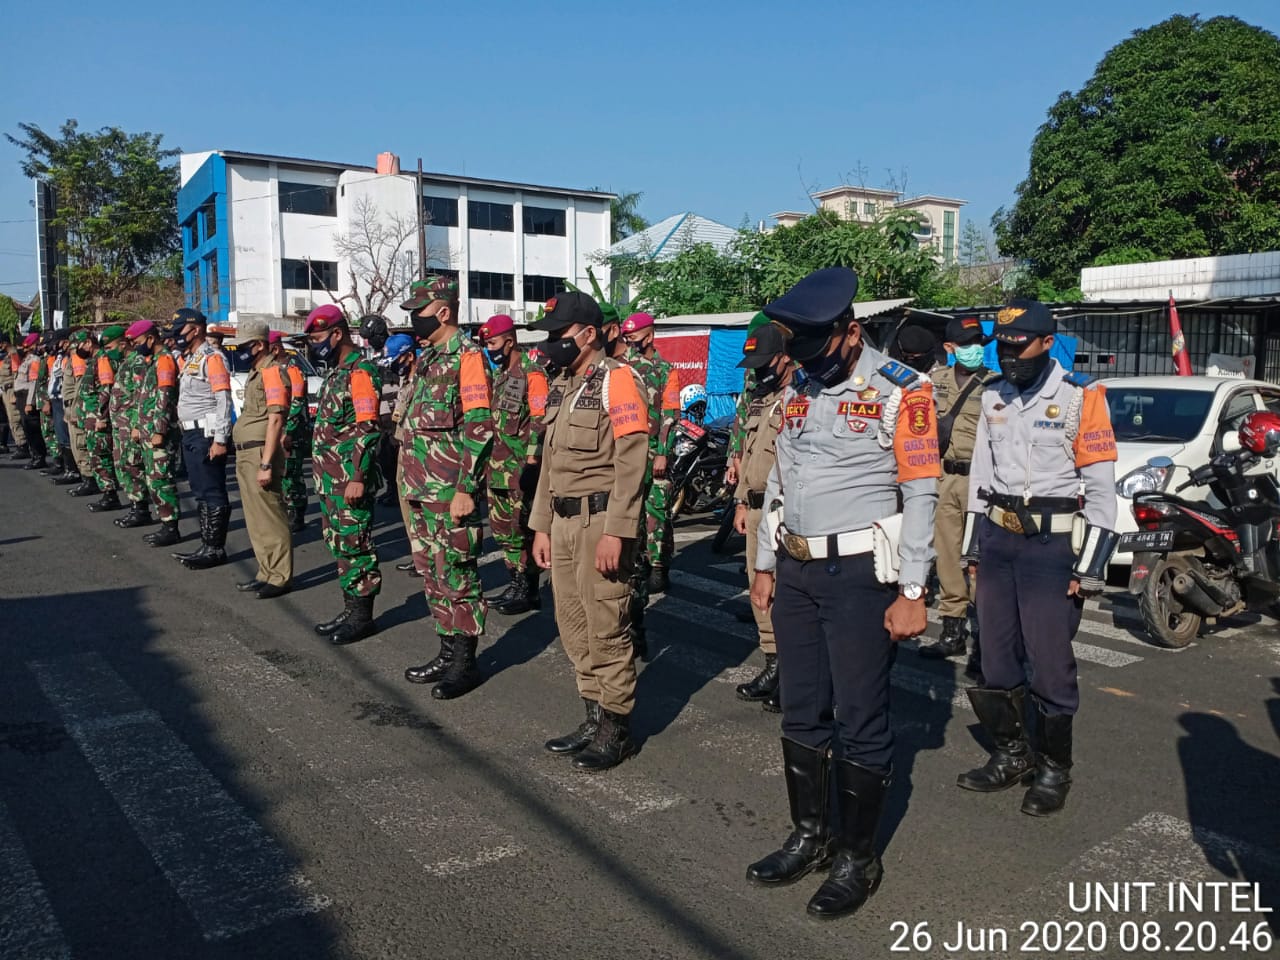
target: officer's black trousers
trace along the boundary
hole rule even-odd
[[[1047,714],[1075,714],[1079,705],[1077,669],[1072,643],[1082,617],[1083,601],[1067,594],[1074,560],[1069,534],[1029,537],[1002,529],[986,518],[980,520],[980,555],[976,599],[981,636],[982,672],[988,689],[1012,689],[1027,682]]]
[[[213,440],[205,435],[201,429],[183,430],[182,439],[183,458],[194,499],[210,508],[228,506],[226,472],[227,455],[223,455],[210,459],[208,454]],[[263,451],[257,449],[243,451],[244,456],[258,456]]]
[[[28,446],[33,457],[39,459],[47,456],[47,448],[41,432],[39,408],[35,407],[31,413],[24,412],[27,401],[27,391],[17,391],[15,394],[17,407],[22,413],[23,428],[26,435]]]
[[[896,588],[876,581],[871,555],[799,562],[782,553],[778,558],[772,619],[776,640],[781,694],[783,735],[808,747],[823,749],[835,739],[835,754],[886,775],[892,768],[893,738],[889,715],[889,676],[896,649],[883,625],[885,612],[896,596]]]

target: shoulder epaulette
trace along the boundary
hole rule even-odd
[[[905,389],[913,385],[920,380],[920,375],[913,369],[898,361],[889,360],[877,369],[880,374],[900,388]]]
[[[1096,381],[1094,378],[1082,372],[1073,371],[1065,374],[1063,378],[1066,383],[1083,389],[1093,385]]]

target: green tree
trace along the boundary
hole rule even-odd
[[[646,229],[651,224],[637,211],[643,194],[639,192],[629,192],[620,194],[611,200],[611,244]]]
[[[19,324],[19,315],[13,300],[7,296],[0,294],[0,332],[11,338],[17,333]]]
[[[76,120],[68,120],[54,137],[35,124],[19,123],[20,138],[5,134],[7,139],[26,153],[20,165],[25,176],[51,181],[57,192],[57,210],[52,224],[65,230],[66,269],[73,300],[92,310],[94,321],[99,323],[118,298],[137,289],[142,277],[180,248],[176,204],[179,176],[175,158],[179,150],[161,148],[162,136],[150,133],[130,134],[114,126],[90,133],[80,132]]]
[[[1025,260],[1034,276],[1061,289],[1076,286],[1080,269],[1121,248],[1155,259],[1251,252],[1280,247],[1280,38],[1233,17],[1176,16],[1135,34],[1109,50],[1083,89],[1061,94],[1032,143],[1028,177],[1019,185],[1013,208],[998,211],[992,220],[1001,254]]]

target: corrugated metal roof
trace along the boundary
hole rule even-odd
[[[612,245],[608,252],[610,256],[631,256],[660,261],[670,260],[689,247],[705,243],[710,244],[720,253],[727,251],[737,234],[735,229],[689,212],[685,212],[665,219]]]

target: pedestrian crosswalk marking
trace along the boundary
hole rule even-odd
[[[280,846],[236,801],[153,711],[149,710],[99,653],[88,653],[28,664],[44,693],[62,717],[70,735],[200,927],[206,941],[224,940],[286,918],[325,910],[330,900],[310,890],[310,882],[293,866]]]
[[[29,859],[6,808],[0,804],[0,956],[38,960],[68,960],[70,952],[43,885]]]

